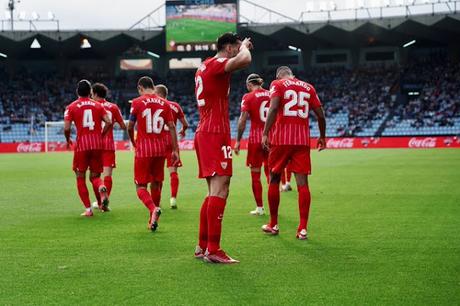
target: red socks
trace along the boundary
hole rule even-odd
[[[83,204],[86,208],[90,208],[91,207],[90,204],[89,194],[84,177],[78,177],[76,178],[77,184],[77,188],[79,196]]]
[[[280,199],[280,194],[279,183],[271,183],[270,185],[269,183],[268,194],[268,200],[270,212],[270,226],[274,226],[278,224],[278,211]]]
[[[220,248],[221,231],[222,227],[222,221],[225,207],[226,203],[226,199],[214,196],[209,196],[208,199],[207,220],[208,226],[208,239],[207,248],[209,253],[213,254],[217,252]]]
[[[97,200],[98,205],[101,205],[101,199],[99,191],[99,187],[103,184],[101,179],[99,178],[101,177],[94,177],[89,179],[92,184],[93,190]]]
[[[252,183],[252,188],[255,200],[258,207],[263,207],[262,192],[262,186],[260,178],[261,173],[259,172],[255,172],[251,171]]]
[[[281,175],[281,182],[283,186],[286,184],[286,169],[283,169]]]
[[[292,172],[288,170],[286,170],[286,181],[289,182],[291,181]]]
[[[172,199],[173,198],[176,198],[177,196],[179,184],[179,180],[178,173],[176,172],[172,172],[170,175],[171,194]]]
[[[110,176],[105,176],[104,179],[104,185],[106,186],[108,193],[109,197],[110,196],[112,188],[112,177]]]
[[[269,179],[270,175],[269,170],[268,163],[264,165],[264,171],[267,181],[267,183],[269,183]]]
[[[160,183],[160,185],[158,189],[154,188],[153,183],[151,185],[151,196],[155,205],[159,207],[160,207],[161,197],[162,187],[162,183]]]
[[[206,197],[203,202],[201,207],[200,214],[199,235],[199,245],[202,250],[206,250],[208,241],[208,223],[207,219],[208,203],[208,198],[210,197]]]
[[[152,212],[154,211],[155,207],[154,203],[150,194],[145,188],[139,188],[138,187],[137,192],[138,197],[149,211]]]
[[[308,185],[304,185],[306,186],[302,186],[298,187],[298,192],[299,196],[298,201],[300,220],[300,222],[298,230],[305,229],[307,229],[309,213],[311,201],[311,196]]]

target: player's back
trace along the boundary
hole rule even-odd
[[[177,102],[171,101],[168,100],[169,106],[170,106],[174,124],[177,124],[177,120],[184,117],[184,115],[183,111],[181,107]]]
[[[124,120],[123,119],[119,107],[114,103],[104,100],[102,104],[108,116],[111,120],[113,124],[109,127],[109,129],[103,138],[103,149],[106,150],[114,150],[115,148],[114,143],[113,130],[115,123],[119,123]]]
[[[280,97],[280,103],[274,128],[271,135],[271,143],[277,145],[309,145],[310,140],[309,121],[309,109],[321,106],[319,99],[313,86],[305,82],[295,78],[287,78],[273,81],[270,88],[270,93],[271,97]]]
[[[268,90],[261,88],[244,95],[242,101],[242,105],[241,110],[248,112],[251,123],[250,133],[249,138],[249,143],[260,143],[262,138],[263,131],[265,122],[267,118],[270,103],[270,95]]]
[[[195,92],[200,115],[200,120],[197,128],[197,132],[221,133],[230,134],[228,97],[230,88],[230,73],[225,72],[225,68],[228,58],[219,58],[213,57],[205,60],[201,66],[197,71],[195,77]]]
[[[76,151],[97,150],[102,149],[102,126],[103,118],[106,112],[101,104],[88,98],[79,98],[70,104],[66,109],[64,119],[70,121],[74,122],[77,130]]]
[[[167,101],[154,94],[146,94],[133,100],[131,111],[131,117],[134,118],[137,123],[136,154],[137,157],[145,157],[165,155],[167,140],[163,131],[165,123],[172,121],[171,109]]]

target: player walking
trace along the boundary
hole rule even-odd
[[[171,191],[170,206],[173,209],[177,209],[177,196],[179,184],[178,167],[182,167],[182,163],[180,159],[174,162],[173,163],[172,156],[172,148],[170,144],[170,137],[169,128],[165,125],[165,131],[169,141],[167,151],[166,162],[170,175],[170,187]],[[185,136],[186,130],[188,129],[189,125],[185,117],[182,109],[178,103],[171,101],[167,100],[171,109],[174,124],[176,125],[178,120],[181,122],[182,127],[178,134],[182,140]],[[168,88],[164,85],[160,84],[155,86],[155,93],[159,96],[166,100],[168,95]],[[161,199],[161,191],[159,195]],[[160,201],[158,199],[158,204]]]
[[[148,227],[151,231],[156,231],[158,224],[158,220],[161,214],[159,203],[155,201],[147,190],[148,183],[151,183],[151,188],[157,192],[161,192],[161,187],[164,177],[164,165],[167,152],[167,144],[168,140],[163,131],[165,124],[170,130],[173,162],[178,161],[177,137],[172,115],[168,102],[155,94],[153,80],[149,77],[141,77],[138,82],[138,91],[140,96],[132,101],[131,113],[128,125],[128,134],[135,150],[134,173],[134,178],[138,197],[150,212]],[[134,128],[137,122],[137,138],[134,137]]]
[[[77,90],[78,99],[67,106],[64,116],[64,134],[69,148],[72,144],[71,135],[71,125],[74,121],[77,131],[76,144],[74,148],[73,169],[76,175],[78,193],[82,202],[86,209],[81,215],[88,217],[93,216],[90,201],[88,189],[86,183],[86,172],[89,167],[90,173],[90,180],[96,194],[100,199],[103,209],[108,210],[109,199],[108,194],[108,190],[101,180],[100,176],[103,171],[102,156],[102,137],[106,134],[112,125],[111,121],[104,108],[101,104],[90,99],[91,91],[91,85],[89,81],[85,80],[78,81]],[[106,122],[104,128],[102,128],[102,122]]]
[[[261,171],[262,164],[268,181],[268,151],[263,148],[262,143],[262,136],[264,126],[268,112],[270,99],[268,90],[262,88],[263,80],[258,74],[250,74],[246,81],[247,88],[249,92],[243,96],[241,106],[241,114],[238,123],[238,129],[237,138],[234,149],[235,152],[238,156],[240,149],[240,141],[246,127],[246,122],[249,117],[251,124],[248,142],[248,150],[246,164],[251,169],[252,187],[253,193],[256,203],[256,209],[250,212],[251,215],[264,215],[264,210],[262,196]]]
[[[266,148],[270,147],[269,157],[270,173],[270,181],[268,193],[268,197],[270,212],[270,223],[262,226],[264,232],[274,235],[279,234],[278,217],[278,211],[280,196],[279,186],[281,173],[289,162],[289,169],[295,174],[298,190],[298,200],[300,219],[296,237],[301,240],[307,239],[307,227],[311,198],[308,183],[308,176],[311,172],[309,122],[309,110],[312,109],[317,117],[320,134],[318,141],[318,147],[320,151],[326,148],[325,138],[326,124],[324,113],[319,99],[313,86],[295,78],[290,68],[283,66],[278,68],[276,74],[277,80],[273,81],[270,87],[270,107],[264,129],[262,142]]]
[[[119,108],[116,104],[106,101],[106,99],[108,92],[108,88],[103,84],[97,83],[92,85],[92,99],[102,104],[107,114],[114,124],[109,127],[107,133],[103,136],[102,143],[103,149],[102,153],[103,173],[103,181],[109,195],[110,197],[113,182],[112,177],[113,168],[116,168],[115,147],[113,132],[113,125],[117,122],[121,129],[126,130],[126,126],[124,122]],[[109,208],[101,205],[101,200],[96,193],[97,202],[93,202],[93,208],[98,208],[102,211],[109,211]]]
[[[199,168],[199,178],[205,178],[208,186],[208,193],[203,202],[200,213],[199,238],[199,243],[195,251],[195,257],[214,263],[234,263],[238,262],[227,255],[220,247],[222,221],[229,190],[230,179],[232,175],[232,149],[231,145],[228,97],[230,89],[230,77],[232,72],[247,67],[251,62],[251,52],[252,44],[248,38],[241,41],[237,35],[232,33],[225,33],[217,39],[217,52],[216,56],[205,60],[197,71],[195,77],[195,91],[200,115],[200,119],[195,136],[195,146]]]

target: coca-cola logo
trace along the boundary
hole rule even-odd
[[[327,141],[327,147],[330,148],[353,148],[354,146],[354,139],[352,138],[345,138],[339,139],[341,138],[335,139],[337,138],[332,138]]]
[[[194,148],[194,142],[191,140],[183,140],[179,142],[179,149],[182,150],[193,150]]]
[[[408,145],[409,148],[432,148],[436,147],[436,138],[434,137],[418,138],[414,137],[409,140]]]
[[[17,152],[22,153],[37,152],[41,152],[42,150],[42,143],[19,143],[17,147]]]

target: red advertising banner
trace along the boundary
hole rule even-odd
[[[421,148],[460,148],[460,138],[455,136],[441,136],[437,137],[361,137],[339,138],[327,138],[327,149],[355,149],[388,148],[408,148],[412,149]],[[44,142],[21,142],[17,143],[0,143],[0,153],[37,153],[46,151]],[[64,142],[50,142],[48,145],[48,152],[68,151]],[[194,150],[194,144],[193,140],[183,140],[179,142],[180,150]],[[120,141],[116,143],[116,150],[130,150],[130,143],[127,141]],[[241,149],[247,149],[247,140],[241,141]],[[312,139],[312,147],[316,147],[316,139]]]

